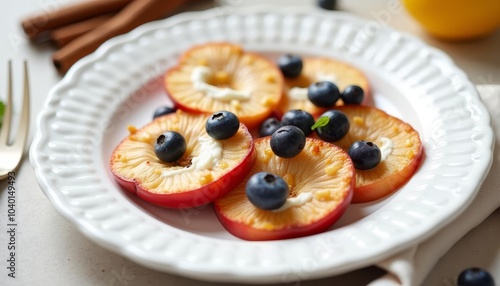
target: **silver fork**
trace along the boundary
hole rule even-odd
[[[11,145],[9,142],[9,138],[11,129],[12,107],[12,64],[9,60],[8,66],[7,97],[5,105],[4,117],[0,132],[0,180],[7,178],[10,172],[14,171],[19,164],[23,155],[29,127],[29,94],[28,69],[27,61],[24,61],[24,81],[23,104],[21,112],[21,116],[16,136]]]

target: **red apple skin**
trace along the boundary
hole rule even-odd
[[[385,197],[390,194],[394,192],[408,181],[409,181],[420,165],[423,157],[424,152],[422,146],[420,146],[420,150],[411,163],[409,164],[399,172],[391,175],[383,180],[379,181],[375,183],[360,187],[355,188],[352,203],[362,203],[374,201]]]
[[[219,198],[234,188],[248,174],[252,167],[256,157],[256,151],[252,142],[247,154],[241,162],[232,170],[217,180],[210,183],[199,188],[180,193],[162,194],[158,194],[152,193],[141,187],[141,182],[134,180],[127,180],[112,172],[113,175],[118,184],[128,191],[135,194],[143,200],[162,207],[179,209],[195,207],[207,204]],[[246,136],[253,142],[251,134],[246,130]]]
[[[364,91],[364,98],[361,104],[362,105],[369,106],[373,106],[374,104],[372,93],[370,89],[368,89]]]
[[[321,219],[306,226],[290,226],[289,228],[276,230],[271,230],[255,229],[247,225],[233,221],[221,214],[221,213],[216,204],[214,204],[214,211],[219,220],[226,230],[235,236],[245,240],[255,241],[276,240],[295,238],[316,234],[326,231],[330,227],[342,216],[351,202],[353,195],[355,180],[353,175],[347,194],[337,208],[333,210]]]

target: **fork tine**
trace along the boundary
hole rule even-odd
[[[23,78],[24,83],[23,92],[23,104],[21,112],[21,117],[19,123],[18,133],[15,140],[13,146],[19,147],[24,146],[28,132],[29,128],[29,119],[30,105],[29,98],[30,92],[29,85],[28,66],[27,61],[24,61],[24,80]]]
[[[9,59],[8,66],[8,73],[7,86],[8,86],[6,103],[5,104],[5,108],[3,120],[2,127],[0,131],[0,144],[8,144],[9,137],[10,131],[11,112],[12,100],[12,63]]]

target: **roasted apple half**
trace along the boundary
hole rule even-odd
[[[210,43],[193,47],[184,53],[177,66],[167,72],[164,79],[166,91],[177,107],[188,111],[202,113],[212,113],[222,109],[235,113],[244,124],[249,128],[257,126],[270,115],[280,101],[283,91],[283,78],[278,68],[270,61],[259,55],[243,51],[240,46],[227,43]]]
[[[307,95],[308,87],[312,84],[322,81],[329,81],[336,84],[341,94],[348,85],[356,85],[361,87],[364,92],[364,98],[362,102],[363,105],[367,105],[371,102],[370,90],[370,86],[367,78],[360,70],[346,63],[328,58],[312,57],[302,57],[303,67],[301,73],[295,77],[285,77],[285,93],[275,113],[279,116],[290,110],[298,109],[307,111],[314,116],[316,116],[326,111],[329,108],[318,107],[310,101]],[[343,105],[342,99],[339,99],[335,105]]]
[[[177,112],[159,117],[141,129],[129,128],[131,134],[119,144],[112,154],[110,161],[110,169],[119,184],[144,200],[160,206],[172,208],[186,208],[206,204],[222,196],[231,190],[244,178],[251,168],[255,159],[255,155],[252,138],[246,127],[242,123],[234,135],[227,139],[221,140],[216,140],[207,135],[206,128],[206,123],[209,116],[204,114],[190,114],[177,109]],[[158,158],[155,148],[160,140],[167,140],[161,135],[168,131],[180,134],[185,139],[185,150],[180,158],[172,162],[166,162]]]
[[[270,146],[270,136],[257,139],[254,143],[257,155],[257,159],[248,176],[232,191],[214,202],[215,213],[225,228],[234,235],[245,240],[276,240],[304,236],[318,233],[324,231],[334,224],[344,212],[351,201],[354,184],[354,172],[353,165],[347,153],[337,146],[317,139],[307,138],[304,149],[297,155],[291,158],[282,158],[275,155]],[[255,173],[266,172],[280,177],[288,184],[289,190],[288,198],[284,205],[275,210],[265,210],[254,205],[247,196],[246,189],[249,180]]]
[[[333,143],[348,151],[354,142],[362,140],[376,144],[381,151],[381,162],[373,168],[364,170],[360,169],[356,169],[356,182],[353,199],[353,203],[362,203],[376,200],[391,194],[399,188],[411,178],[419,166],[423,156],[423,149],[419,134],[411,125],[376,108],[365,106],[342,106],[335,109],[344,113],[349,120],[350,124],[349,130],[343,138]]]

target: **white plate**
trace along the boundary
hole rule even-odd
[[[246,10],[231,9],[230,14],[220,9],[184,14],[146,25],[126,35],[110,40],[93,54],[78,62],[52,90],[37,122],[37,130],[30,154],[40,186],[58,211],[94,242],[151,268],[206,280],[233,282],[281,282],[330,276],[372,264],[426,239],[462,212],[473,199],[490,166],[493,140],[489,117],[472,84],[445,54],[427,46],[418,40],[384,27],[340,13],[325,12],[309,8],[260,7]],[[168,101],[162,91],[160,74],[175,64],[179,55],[194,44],[222,40],[243,44],[244,48],[272,57],[283,52],[327,56],[349,62],[365,71],[372,85],[376,105],[412,124],[420,133],[425,149],[425,157],[419,170],[409,182],[395,194],[376,203],[351,206],[339,222],[327,232],[303,238],[265,242],[249,242],[236,239],[225,231],[215,217],[210,207],[179,211],[162,209],[143,202],[119,188],[108,171],[108,161],[113,148],[127,135],[126,124],[141,126],[150,121],[153,110]]]

